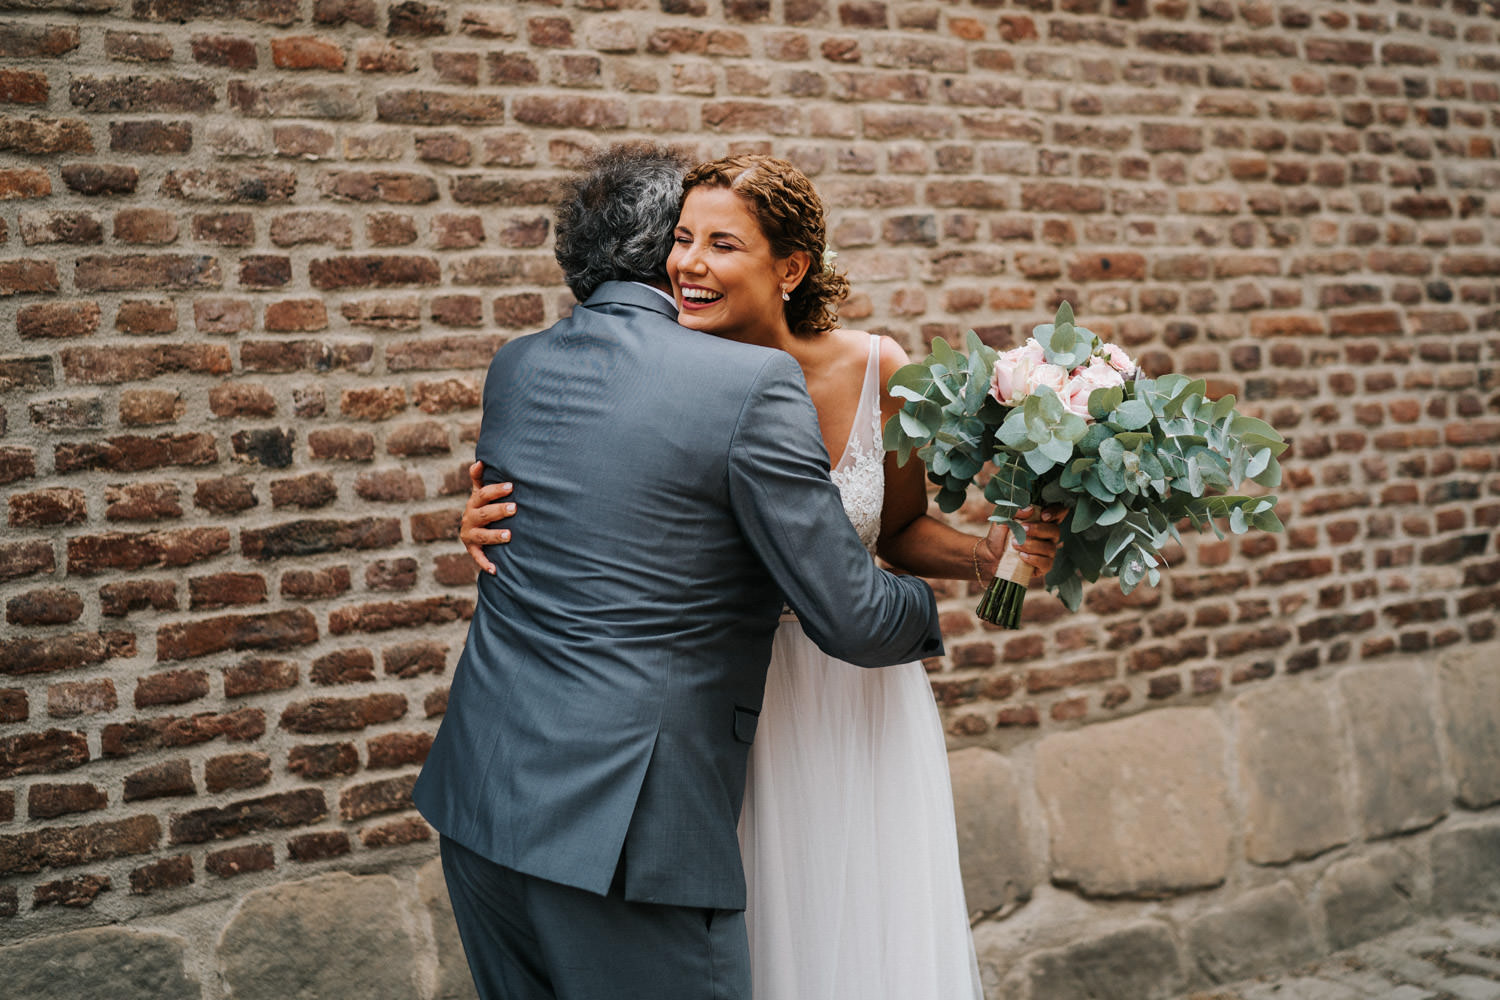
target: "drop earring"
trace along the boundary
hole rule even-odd
[[[790,295],[785,286],[782,286],[781,293],[781,297],[784,302],[790,301]]]

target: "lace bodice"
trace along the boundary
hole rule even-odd
[[[879,339],[872,334],[865,377],[862,385],[860,401],[844,453],[831,471],[831,478],[840,491],[845,511],[867,549],[873,554],[879,534],[884,497],[883,452],[880,420]]]

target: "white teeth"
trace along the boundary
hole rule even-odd
[[[698,302],[711,302],[723,297],[721,294],[704,289],[683,289],[682,293],[683,299]]]

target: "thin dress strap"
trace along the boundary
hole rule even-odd
[[[880,422],[879,349],[879,337],[872,334],[870,338],[870,348],[859,401],[847,442],[838,467],[847,468],[862,456],[879,449],[882,438]]]

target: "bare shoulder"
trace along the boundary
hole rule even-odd
[[[897,369],[912,362],[905,349],[896,340],[889,336],[881,335],[879,339],[879,365],[882,379],[887,382]]]

